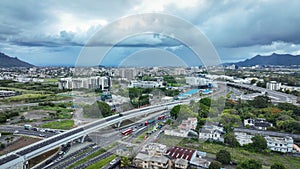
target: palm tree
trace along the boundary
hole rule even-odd
[[[131,162],[129,158],[125,156],[121,158],[121,168],[127,167],[127,166],[131,165]]]

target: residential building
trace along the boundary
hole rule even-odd
[[[88,89],[97,89],[106,90],[110,90],[111,84],[111,78],[106,76],[101,77],[99,76],[92,76],[94,77],[76,78],[70,78],[72,77],[65,78],[61,78],[59,81],[58,86],[59,84],[59,89],[63,90],[64,89],[83,89],[81,88]]]
[[[136,157],[134,158],[133,162],[136,167],[146,169],[159,169],[163,168],[166,169],[172,169],[172,165],[171,161],[168,157],[161,155],[163,156],[154,156],[147,154],[142,153],[138,153]]]
[[[250,126],[252,128],[260,130],[267,130],[268,127],[272,127],[273,125],[273,124],[267,121],[265,120],[267,119],[262,118],[258,118],[254,119],[250,118],[248,119],[244,119],[244,126],[247,127],[245,126]]]
[[[175,161],[175,166],[177,166],[179,168],[187,168],[186,161],[188,161],[188,163],[191,167],[196,168],[208,168],[210,164],[210,162],[202,157],[205,157],[207,153],[191,149],[174,146],[174,147],[169,148],[166,153],[169,156]],[[178,160],[181,159],[183,160]]]
[[[167,169],[171,169],[173,165],[171,160],[166,156],[167,147],[164,145],[156,143],[151,143],[144,146],[134,159],[133,162],[135,166],[140,168],[157,169],[163,168]]]
[[[199,139],[206,140],[210,140],[224,142],[224,136],[225,132],[223,128],[224,127],[220,127],[215,125],[205,125],[201,130],[200,128],[199,135]]]
[[[164,134],[167,135],[178,137],[180,137],[187,138],[188,136],[188,131],[184,130],[180,130],[170,129],[166,129],[165,131],[164,129]]]
[[[134,87],[145,88],[157,88],[164,87],[162,81],[141,81],[133,80],[132,82],[131,80],[129,87],[133,87],[134,89]]]
[[[241,146],[251,143],[252,143],[252,137],[253,137],[255,136],[242,132],[234,132],[235,137]]]
[[[197,118],[189,118],[186,120],[182,120],[182,123],[179,125],[178,129],[167,129],[164,131],[165,135],[169,135],[178,137],[182,137],[186,138],[190,136],[196,136],[198,137],[197,133],[194,131],[192,130],[195,130],[197,125]]]
[[[197,125],[197,118],[190,118],[190,116],[187,120],[183,120],[180,126],[179,125],[179,129],[184,130],[195,130]]]
[[[188,168],[189,164],[189,161],[185,159],[177,158],[174,163],[176,169],[184,169]]]
[[[274,137],[266,136],[265,139],[266,139],[268,148],[273,151],[276,151],[284,153],[291,152],[293,151],[293,147],[294,141],[293,143],[293,138],[286,136],[288,137]]]
[[[202,77],[185,77],[186,81],[186,83],[192,86],[207,86],[210,82],[210,80]]]
[[[271,82],[267,82],[266,87],[267,89],[272,90],[280,90],[281,86],[281,83],[279,83],[275,81],[269,81]]]

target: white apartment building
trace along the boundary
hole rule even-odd
[[[134,88],[134,87],[145,88],[158,88],[163,87],[163,85],[162,81],[141,81],[133,80],[132,82],[131,80],[129,87]]]
[[[241,146],[252,143],[252,142],[251,138],[255,136],[242,132],[234,132],[235,137]]]
[[[281,86],[281,83],[279,83],[275,81],[269,81],[271,82],[267,82],[266,87],[267,89],[272,90],[280,90]]]
[[[204,86],[209,84],[210,82],[211,81],[207,79],[202,77],[185,77],[186,83],[192,86]]]
[[[276,151],[284,153],[291,152],[293,151],[293,147],[294,141],[293,143],[293,138],[289,137],[274,137],[266,136],[265,139],[266,139],[268,148],[273,151]]]
[[[94,89],[109,90],[111,86],[111,79],[110,77],[102,76],[104,77],[97,76],[93,76],[95,77],[76,78],[69,77],[67,78],[61,78],[59,81],[58,86],[59,84],[59,89],[78,89],[82,88],[87,89]]]
[[[223,128],[224,127],[221,127],[213,125],[205,125],[201,130],[200,128],[199,135],[199,139],[206,140],[210,140],[224,142],[224,136],[225,132]]]

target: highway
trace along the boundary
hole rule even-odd
[[[0,131],[12,133],[15,135],[21,135],[37,137],[42,137],[47,138],[51,137],[55,135],[57,135],[57,133],[45,131],[46,132],[41,132],[40,130],[36,131],[32,130],[28,130],[24,129],[24,127],[19,126],[5,125],[1,125],[0,127]]]
[[[126,112],[122,112],[122,116],[116,115],[101,119],[91,123],[70,130],[53,136],[40,141],[10,153],[6,156],[2,156],[0,159],[0,167],[6,168],[6,163],[10,162],[10,166],[14,161],[19,161],[19,156],[26,160],[30,159],[37,156],[54,148],[79,138],[97,130],[125,120],[128,119],[146,114],[171,108],[176,105],[189,103],[190,100],[174,101],[169,103],[151,106],[143,108],[131,110]]]
[[[297,105],[296,100],[297,102],[297,96],[292,95],[268,89],[255,86],[251,85],[241,84],[226,82],[227,84],[235,86],[238,86],[254,90],[254,91],[258,91],[264,93],[262,92],[267,92],[268,94],[271,98],[273,102],[285,102],[292,103]]]

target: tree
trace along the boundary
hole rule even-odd
[[[220,169],[222,166],[220,162],[214,161],[212,162],[211,162],[208,169]]]
[[[131,161],[128,157],[124,156],[121,158],[121,166],[122,168],[127,166],[131,165]]]
[[[257,152],[265,150],[267,147],[267,142],[263,136],[257,135],[251,138],[252,141],[253,142],[248,145],[250,150],[253,150]]]
[[[229,145],[231,147],[238,147],[239,145],[239,143],[235,137],[233,132],[229,132],[225,134],[224,139],[224,143]]]
[[[223,164],[229,164],[231,160],[231,156],[229,152],[225,150],[220,150],[216,155],[216,160],[222,163]]]
[[[250,84],[254,84],[258,81],[256,79],[252,79],[250,83]]]
[[[279,163],[274,163],[273,166],[272,164],[270,169],[287,169],[283,164]]]
[[[20,117],[21,121],[24,121],[25,120],[25,116],[23,115]]]
[[[181,106],[179,105],[177,105],[173,107],[170,112],[171,117],[174,117],[172,118],[177,119],[178,115],[180,111]]]
[[[262,96],[259,96],[255,97],[252,101],[248,101],[251,103],[249,104],[256,108],[264,108],[268,107],[271,103],[271,99],[266,95]]]
[[[101,114],[102,114],[103,117],[107,117],[111,115],[112,115],[113,112],[112,112],[110,107],[107,103],[103,102],[97,101],[97,104]]]
[[[236,169],[262,169],[262,165],[261,162],[260,162],[256,160],[251,159],[249,160],[244,161],[240,163],[239,163]]]
[[[212,100],[209,98],[204,98],[200,100],[199,103],[202,104],[206,105],[206,106],[210,107],[211,105]]]
[[[255,84],[259,87],[266,88],[266,83],[265,82],[261,82],[259,81]]]

